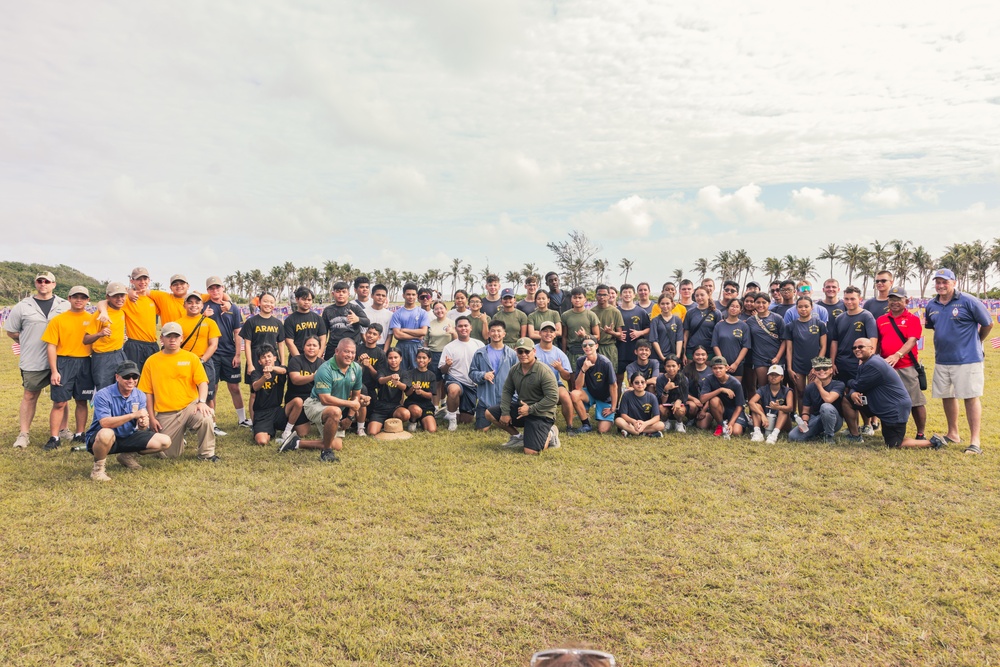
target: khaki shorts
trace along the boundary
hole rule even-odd
[[[984,362],[955,365],[936,365],[933,372],[932,391],[932,399],[945,398],[968,399],[980,397],[984,392]]]
[[[306,416],[322,433],[323,427],[322,416],[323,412],[328,406],[325,405],[318,399],[310,397],[303,402],[303,412]]]
[[[926,397],[920,389],[918,376],[915,367],[898,368],[895,369],[911,399],[912,407],[918,407],[926,405],[927,400]]]
[[[50,385],[51,375],[51,371],[47,369],[36,371],[21,371],[22,379],[22,385],[25,390],[33,392],[39,392],[46,387]]]

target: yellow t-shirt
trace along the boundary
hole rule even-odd
[[[111,333],[111,337],[101,337],[92,343],[92,350],[96,353],[105,353],[122,349],[125,341],[125,329],[126,323],[124,310],[108,307],[107,311]],[[86,333],[91,334],[99,333],[106,325],[99,321],[95,315]]]
[[[152,355],[146,360],[138,385],[139,390],[154,396],[154,408],[156,412],[173,412],[182,410],[198,398],[198,385],[203,382],[207,383],[208,379],[200,359],[195,355],[185,350],[180,350],[173,354],[168,354],[162,351]]]
[[[687,311],[687,308],[679,303],[675,303],[675,305],[671,312],[673,315],[677,315],[683,322]],[[662,314],[658,304],[655,304],[652,309],[650,316],[650,321]]]
[[[43,342],[55,345],[58,356],[77,357],[89,357],[91,353],[91,346],[83,344],[83,338],[94,320],[96,322],[96,315],[84,311],[78,312],[66,311],[50,320],[41,338]]]
[[[177,321],[186,314],[184,303],[186,296],[176,297],[170,292],[166,292],[158,290],[151,290],[149,296],[155,304],[159,313],[161,325],[171,322]]]
[[[138,341],[154,343],[158,342],[157,323],[158,307],[150,296],[141,295],[134,304],[127,296],[123,308],[125,314],[126,332],[129,339]]]
[[[191,316],[187,314],[176,322],[181,326],[183,334],[181,341],[188,340],[183,349],[191,352],[201,358],[204,354],[212,338],[221,338],[221,332],[217,324],[213,319],[199,315]],[[197,333],[191,335],[197,325]]]

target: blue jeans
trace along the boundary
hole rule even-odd
[[[789,439],[798,442],[816,438],[822,433],[827,436],[833,436],[843,425],[843,419],[832,404],[822,404],[817,414],[812,415],[808,423],[808,430],[804,433],[797,427],[793,427],[789,434]]]

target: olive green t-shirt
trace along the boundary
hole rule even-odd
[[[596,315],[602,330],[598,341],[599,345],[612,345],[617,343],[619,339],[603,330],[603,327],[609,326],[615,329],[624,327],[624,321],[620,310],[615,306],[610,305],[606,308],[601,308],[596,305],[591,311]]]
[[[563,333],[567,345],[567,349],[571,350],[580,351],[582,338],[576,332],[582,328],[590,336],[594,326],[599,326],[599,321],[596,315],[590,310],[585,310],[579,313],[572,310],[562,313]]]

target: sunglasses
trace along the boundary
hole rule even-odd
[[[582,347],[586,349],[587,348],[591,348],[596,347],[598,346],[594,343],[585,343],[581,345],[583,346]]]
[[[877,279],[873,282],[880,284],[889,282],[889,280],[887,279]]]
[[[427,300],[431,299],[431,296],[429,295],[422,295],[418,297],[421,300]]]
[[[865,349],[869,346],[863,345],[856,345],[852,347],[852,350],[860,350]]]
[[[726,293],[736,293],[739,291],[738,290],[731,288],[727,288],[723,290]]]
[[[525,356],[530,354],[534,350],[519,349],[515,351],[517,355],[520,356],[524,355]]]
[[[36,279],[36,284],[51,284],[49,283],[53,282],[43,278]]]
[[[127,374],[129,375],[120,376],[125,380],[137,380],[139,379],[139,375],[133,374]]]

